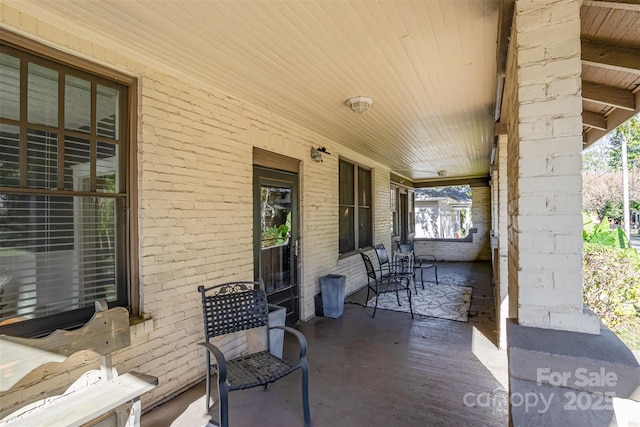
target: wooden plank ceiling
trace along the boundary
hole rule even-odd
[[[586,0],[581,8],[582,80],[584,141],[586,147],[604,136],[608,132],[640,111],[640,2],[636,0],[606,1],[599,0]]]
[[[447,177],[487,177],[493,137],[493,108],[495,100],[495,64],[498,0],[358,1],[319,1],[297,2],[267,1],[68,1],[2,0],[6,6],[41,18],[89,40],[117,48],[118,52],[205,86],[214,87],[309,129],[322,136],[372,158],[402,177],[417,181],[434,178],[440,170],[447,170]],[[352,113],[344,102],[354,96],[367,96],[373,99],[371,110],[362,116]],[[327,141],[319,137],[318,145],[328,145]]]
[[[3,0],[3,6],[38,17],[92,42],[109,46],[132,58],[205,87],[218,89],[318,133],[318,146],[331,146],[324,137],[365,155],[390,168],[394,175],[418,184],[439,179],[437,171],[446,171],[446,178],[453,179],[488,176],[494,136],[496,93],[500,94],[500,76],[514,0],[336,1],[190,1],[168,0],[160,2],[141,1]],[[586,146],[638,111],[640,76],[640,8],[638,0],[586,0],[581,8],[585,142]],[[356,95],[373,98],[372,110],[361,116],[350,112],[344,101]]]

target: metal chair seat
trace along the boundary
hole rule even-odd
[[[268,384],[281,378],[294,371],[297,367],[285,360],[279,358],[273,355],[268,351],[263,351],[229,360],[227,362],[227,382],[229,391],[245,389]]]
[[[420,276],[422,288],[424,289],[424,269],[434,268],[434,272],[436,285],[438,285],[437,261],[435,255],[426,254],[418,256],[417,257],[414,252],[414,271],[420,269]],[[414,251],[414,246],[412,241],[408,240],[398,241],[397,246],[399,251],[406,252]]]
[[[369,300],[370,291],[375,295],[374,310],[371,318],[375,317],[377,309],[379,295],[391,292],[395,292],[398,304],[401,305],[399,297],[399,291],[406,291],[407,293],[411,317],[413,318],[412,302],[410,284],[412,279],[413,273],[407,273],[397,269],[393,264],[389,262],[388,255],[383,245],[376,245],[375,247],[381,269],[376,270],[370,258],[365,253],[361,252],[360,253],[364,263],[367,275],[367,295],[365,305]]]

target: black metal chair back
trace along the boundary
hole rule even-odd
[[[413,243],[409,240],[404,240],[402,241],[398,241],[397,244],[398,249],[400,252],[407,253],[413,251]]]
[[[378,244],[374,246],[374,250],[376,254],[378,261],[380,270],[383,277],[390,275],[391,271],[390,259],[387,251],[383,244]]]
[[[362,258],[365,265],[366,273],[369,279],[371,279],[376,280],[377,278],[376,271],[371,260],[369,256],[362,252],[360,252]]]
[[[256,328],[268,326],[268,306],[266,292],[260,288],[260,282],[255,282],[232,282],[207,288],[203,286],[198,287],[202,299],[203,315],[205,326],[205,336],[208,343],[210,338],[231,333]]]

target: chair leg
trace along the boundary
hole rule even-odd
[[[374,318],[376,313],[378,302],[378,292],[376,292],[375,302],[374,306],[374,310],[372,316],[372,318]]]
[[[408,285],[407,290],[408,298],[409,302],[411,317],[413,320],[414,318],[414,316],[412,308],[412,304],[411,291],[409,286]]]
[[[434,264],[434,269],[435,275],[436,285],[438,285],[438,281],[437,268],[437,264]]]
[[[308,380],[308,364],[305,357],[301,363],[302,367],[302,398],[305,427],[311,427],[311,419],[309,405]]]
[[[206,396],[205,394],[206,402],[206,406],[207,414],[210,410],[211,406],[211,376],[210,355],[208,349],[206,352],[206,370],[207,368],[206,377]]]
[[[228,412],[228,393],[226,389],[223,384],[218,384],[219,400],[218,404],[219,420],[219,427],[229,427]]]
[[[367,304],[369,300],[369,296],[371,288],[371,287],[368,283],[367,288],[367,294],[364,306],[366,307]]]

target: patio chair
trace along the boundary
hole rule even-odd
[[[206,409],[210,412],[211,386],[211,375],[214,370],[217,374],[219,426],[228,427],[228,393],[232,391],[264,386],[266,391],[269,384],[299,369],[302,371],[302,399],[305,427],[309,427],[311,422],[308,398],[308,364],[306,356],[307,343],[303,334],[292,328],[284,326],[272,326],[271,329],[281,329],[297,338],[299,347],[299,360],[294,362],[277,357],[269,352],[269,337],[268,306],[266,294],[259,281],[255,282],[231,282],[207,288],[203,286],[198,287],[202,300],[206,342],[198,344],[206,347]],[[220,349],[210,342],[211,338],[246,330],[249,353],[232,359],[227,359]],[[211,354],[215,360],[212,365]]]
[[[372,316],[374,319],[377,309],[379,295],[386,293],[395,292],[398,305],[402,305],[399,298],[399,291],[403,290],[407,292],[411,317],[414,318],[412,306],[411,292],[410,288],[411,276],[395,270],[393,265],[387,260],[385,269],[381,268],[376,270],[369,256],[363,252],[359,252],[364,262],[367,275],[367,295],[365,305],[366,306],[369,300],[369,296],[372,291],[375,296],[374,310]]]
[[[397,242],[397,247],[399,251],[404,252],[414,252],[414,270],[420,269],[421,283],[423,290],[424,288],[424,269],[434,268],[435,280],[437,286],[438,284],[437,264],[436,257],[433,255],[428,254],[417,256],[415,256],[413,241],[409,240],[402,240]]]

